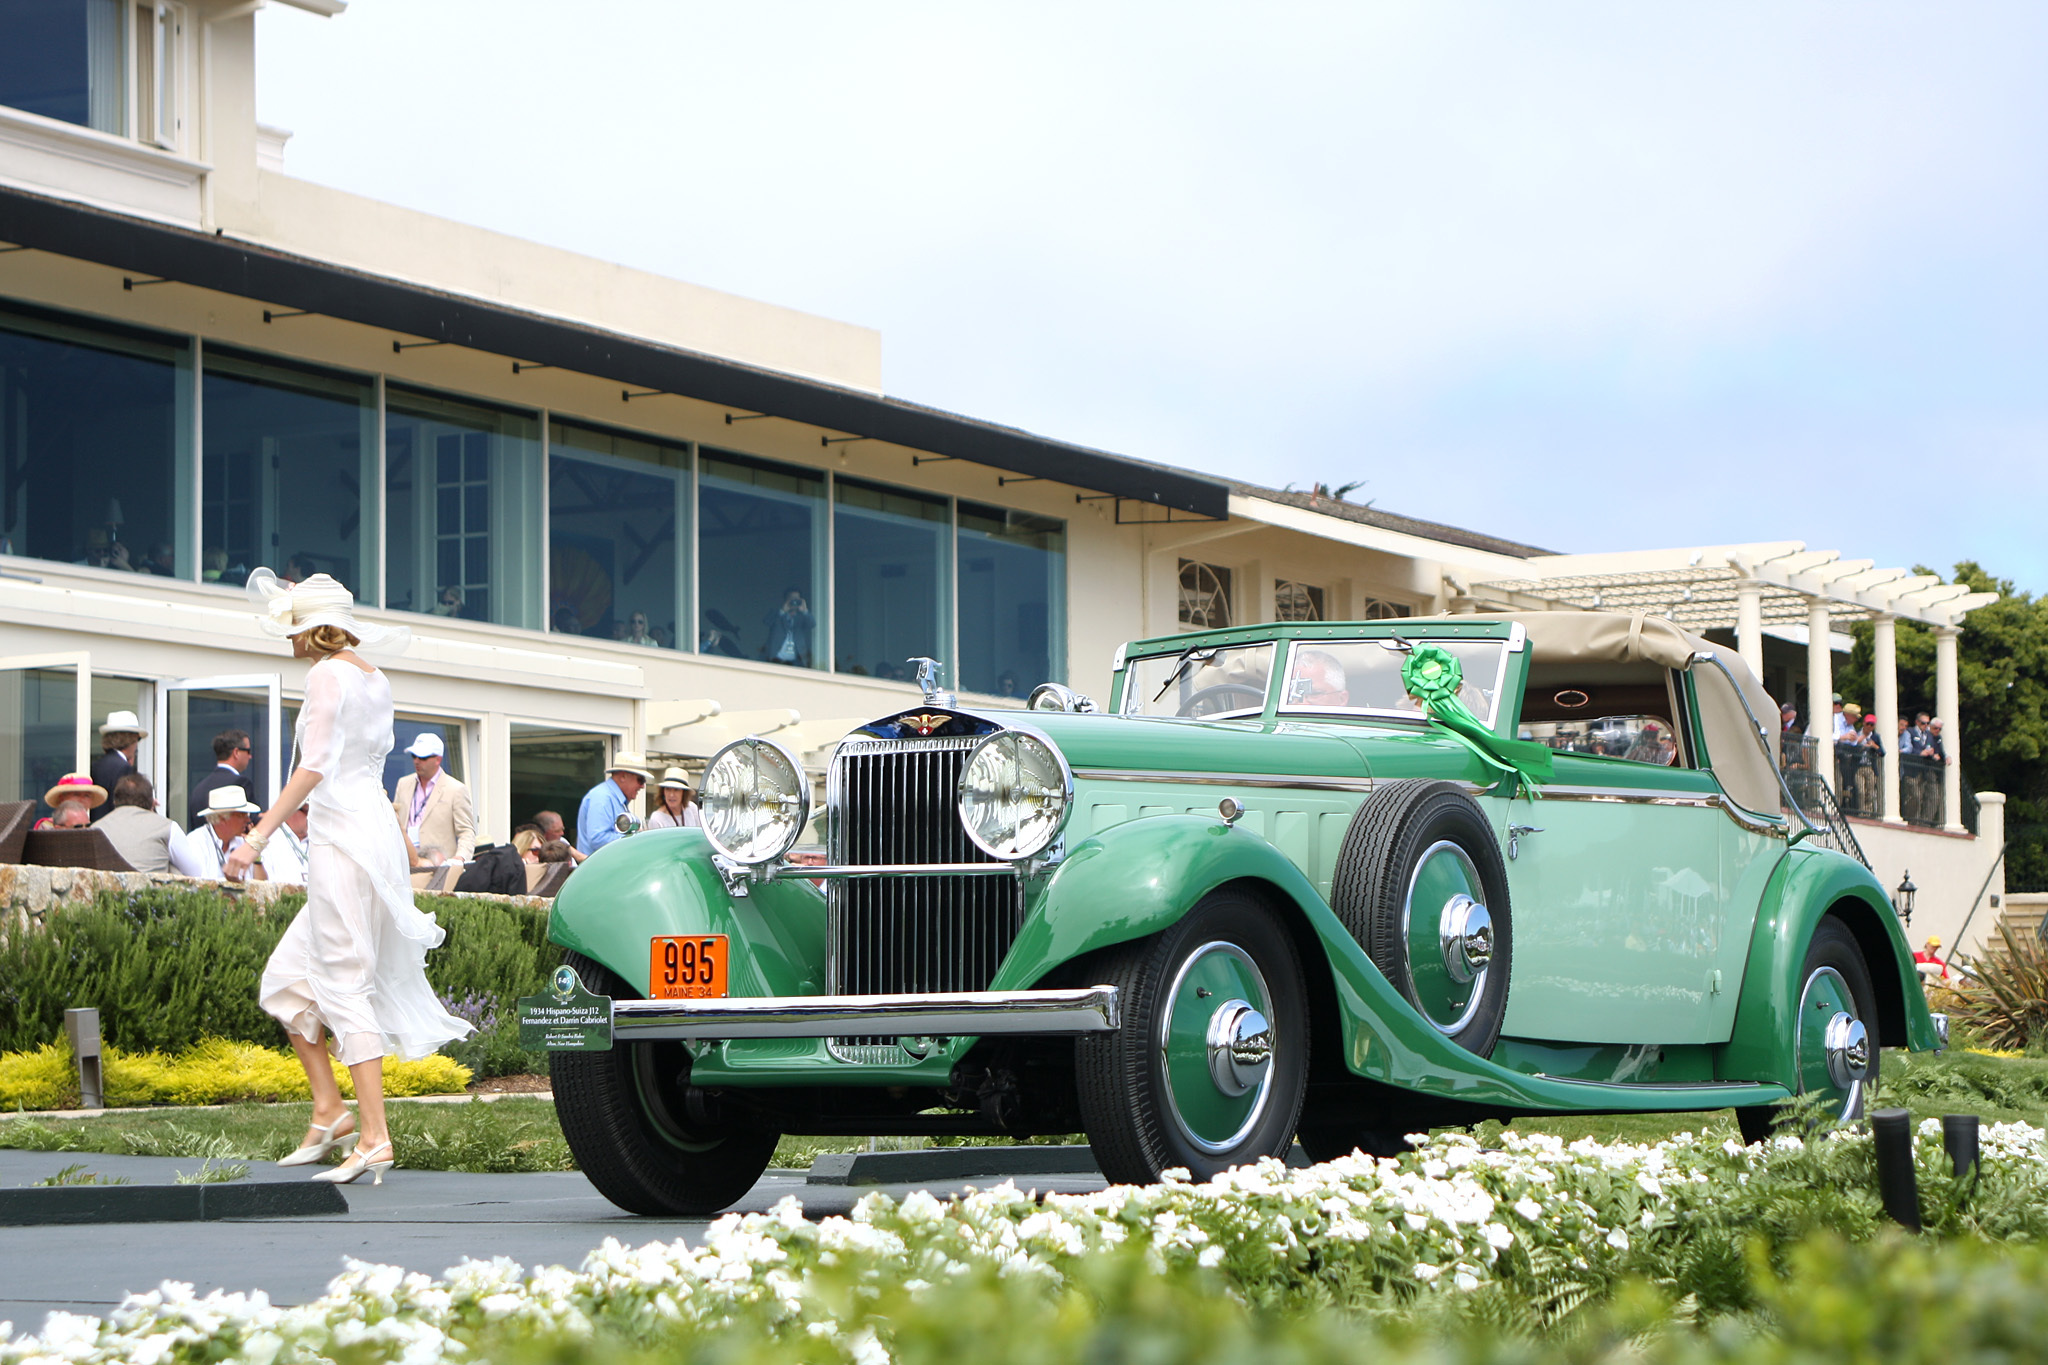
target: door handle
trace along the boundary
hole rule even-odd
[[[1508,827],[1509,836],[1508,857],[1511,861],[1518,856],[1518,850],[1519,840],[1522,835],[1545,832],[1543,828],[1522,824],[1511,823]]]

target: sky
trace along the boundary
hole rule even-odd
[[[1564,552],[1791,539],[1881,564],[1950,566],[1969,557],[2027,592],[2048,589],[2048,8],[2035,3],[1549,4],[1388,3],[696,3],[692,0],[355,0],[332,21],[274,4],[259,13],[259,118],[290,130],[289,174],[879,331],[889,394],[1093,447],[1271,486],[1363,482],[1352,500]]]

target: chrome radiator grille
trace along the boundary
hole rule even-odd
[[[828,883],[829,928],[828,989],[838,994],[879,994],[986,990],[1017,935],[1021,916],[1021,887],[1015,876],[849,877]],[[974,846],[960,826],[956,805],[959,776],[976,737],[917,740],[858,740],[842,744],[833,762],[829,792],[831,861],[836,864],[881,865],[997,862]],[[901,1060],[893,1038],[834,1039],[832,1051],[849,1060],[880,1061]]]

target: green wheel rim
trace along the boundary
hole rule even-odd
[[[1196,948],[1183,960],[1162,1001],[1157,1042],[1167,1108],[1184,1139],[1209,1156],[1227,1152],[1244,1141],[1265,1111],[1274,1076],[1269,1053],[1255,1083],[1236,1095],[1219,1082],[1211,1034],[1221,1014],[1227,1020],[1246,1007],[1269,1022],[1272,1017],[1271,997],[1259,967],[1240,946],[1226,941],[1211,941]]]
[[[1842,973],[1830,965],[1816,969],[1807,979],[1797,1011],[1795,1033],[1799,1093],[1823,1095],[1831,1107],[1840,1110],[1852,1101],[1852,1087],[1843,1085],[1829,1065],[1829,1025],[1840,1016],[1861,1022],[1855,997]],[[1845,1112],[1842,1117],[1855,1117]]]
[[[1457,1034],[1470,1023],[1484,995],[1488,968],[1482,967],[1467,980],[1456,980],[1446,959],[1443,931],[1444,912],[1454,899],[1462,896],[1482,905],[1487,897],[1475,863],[1462,847],[1451,840],[1441,840],[1424,850],[1411,876],[1402,912],[1402,948],[1409,979],[1412,1004],[1435,1029],[1448,1036]]]

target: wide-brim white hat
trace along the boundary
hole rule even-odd
[[[142,726],[136,713],[132,711],[114,711],[109,714],[105,723],[99,727],[99,733],[103,736],[113,733],[133,733],[146,739],[149,732]]]
[[[659,787],[672,789],[693,790],[693,785],[684,769],[672,766],[665,769]]]
[[[605,768],[606,773],[628,772],[638,776],[645,782],[652,782],[653,778],[644,755],[636,752],[622,750],[615,753],[613,760]]]
[[[236,784],[225,784],[211,790],[208,794],[208,803],[200,812],[203,819],[230,813],[260,814],[262,808],[250,802],[243,787]]]
[[[334,625],[356,637],[362,650],[401,654],[411,640],[411,630],[406,627],[388,627],[355,619],[353,593],[328,574],[318,573],[294,585],[286,585],[268,567],[259,567],[250,574],[245,588],[259,615],[259,628],[274,638],[288,638],[321,626]]]

